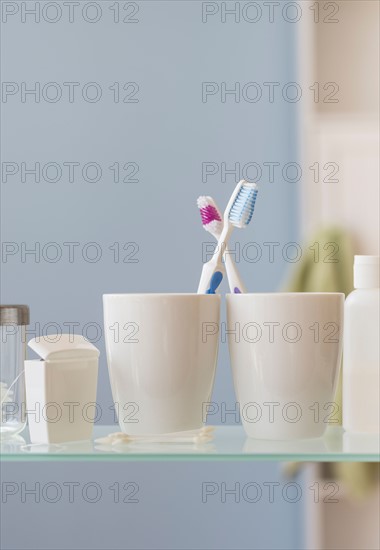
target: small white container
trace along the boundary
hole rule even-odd
[[[41,356],[41,360],[25,360],[26,404],[31,443],[59,443],[73,441],[87,440],[91,438],[94,420],[97,412],[96,398],[99,350],[82,336],[76,335],[62,334],[55,337],[51,335],[32,339],[28,344],[31,349]]]
[[[380,321],[379,256],[355,256],[354,265],[354,284],[355,290],[347,298],[345,304],[345,326],[343,368],[343,425],[346,431],[357,433],[380,433],[380,344],[379,338],[380,330]]]

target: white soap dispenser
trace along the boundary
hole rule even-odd
[[[354,290],[347,298],[345,304],[344,350],[343,361],[343,425],[346,431],[358,433],[379,433],[380,429],[380,360],[379,349],[380,325],[379,256],[355,256],[354,263]]]

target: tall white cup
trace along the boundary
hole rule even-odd
[[[210,326],[219,327],[220,311],[220,295],[175,294],[112,294],[103,296],[105,335],[109,373],[114,402],[121,430],[131,435],[168,433],[202,428],[204,405],[210,401],[215,376],[218,348],[218,329],[205,336],[205,330]]]
[[[341,360],[342,346],[344,293],[264,293],[227,295],[227,319],[229,346],[235,390],[240,406],[240,413],[243,425],[248,437],[280,440],[321,437],[328,424],[338,424],[339,407],[334,400]]]

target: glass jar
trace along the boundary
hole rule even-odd
[[[26,422],[25,384],[24,371],[24,362],[26,354],[26,327],[29,323],[29,307],[25,305],[0,305],[0,327],[1,331],[0,354],[0,403],[1,407],[0,428],[0,438],[12,436],[20,432],[25,428]]]

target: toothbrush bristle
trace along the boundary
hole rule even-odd
[[[229,220],[235,227],[242,228],[247,226],[251,221],[253,214],[258,191],[257,185],[253,183],[244,182],[241,187],[237,195],[229,213]]]
[[[203,208],[209,205],[209,204],[213,204],[213,201],[211,197],[205,196],[199,196],[197,200],[197,205],[199,209]]]
[[[198,198],[197,203],[201,215],[202,223],[205,226],[213,222],[221,222],[222,218],[212,198],[209,197],[202,196]]]
[[[221,221],[221,217],[219,215],[218,211],[212,205],[208,205],[200,210],[200,212],[202,220],[203,225],[206,225],[214,221],[218,221],[219,222]]]

